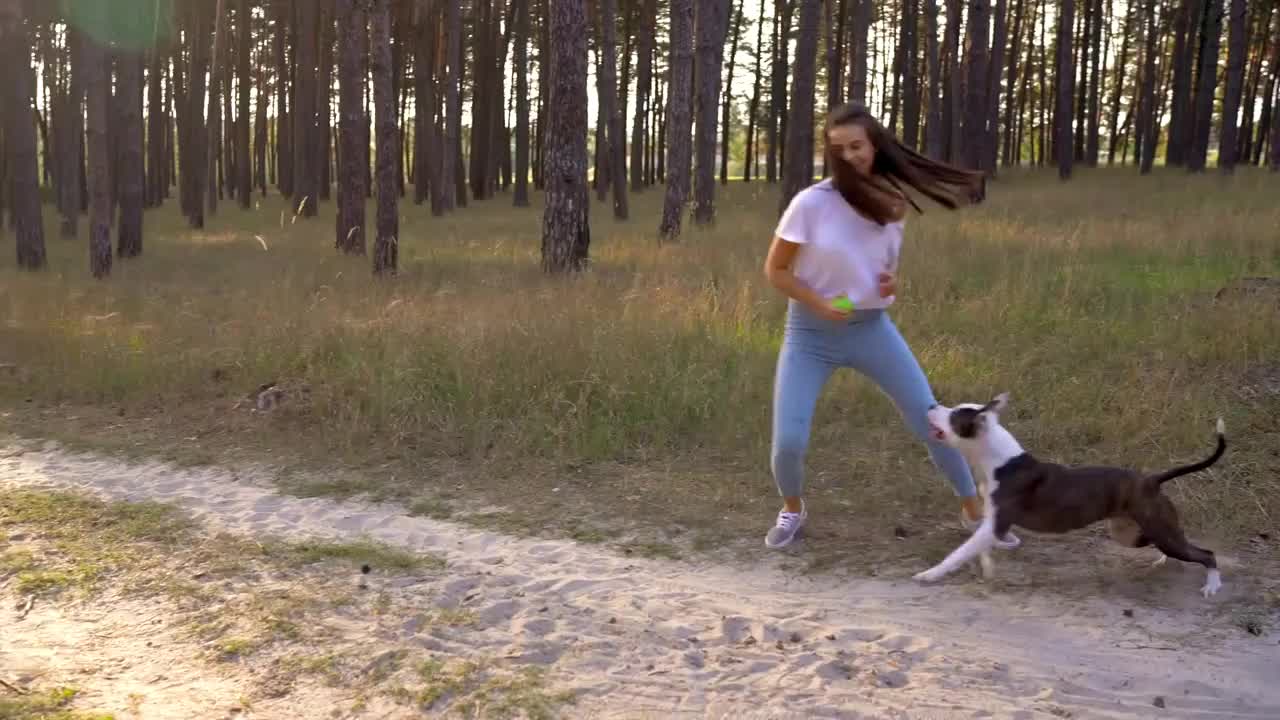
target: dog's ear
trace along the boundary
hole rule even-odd
[[[1002,392],[990,401],[983,407],[982,412],[990,412],[999,415],[1007,408],[1009,400],[1009,392]]]

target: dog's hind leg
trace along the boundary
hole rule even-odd
[[[1192,544],[1188,541],[1177,520],[1177,511],[1172,502],[1162,495],[1158,495],[1150,502],[1148,511],[1135,518],[1141,527],[1144,538],[1148,539],[1164,555],[1181,561],[1201,564],[1207,569],[1206,584],[1201,588],[1201,592],[1206,599],[1219,591],[1222,585],[1220,572],[1213,552]]]

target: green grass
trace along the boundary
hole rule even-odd
[[[146,253],[99,284],[88,277],[82,244],[49,237],[51,268],[39,274],[17,272],[10,257],[0,258],[0,361],[15,364],[16,383],[0,381],[0,399],[13,431],[200,463],[247,456],[294,468],[343,468],[306,483],[308,492],[341,495],[357,492],[414,503],[422,515],[466,519],[468,506],[487,506],[489,526],[603,539],[632,523],[654,530],[697,529],[702,537],[755,538],[770,520],[777,501],[768,471],[771,392],[784,303],[759,272],[776,218],[777,187],[738,183],[718,190],[718,223],[708,230],[687,227],[681,244],[657,246],[660,189],[632,197],[632,221],[615,223],[606,205],[592,203],[592,271],[573,279],[545,278],[538,269],[541,209],[515,210],[505,195],[436,220],[420,207],[402,206],[399,278],[375,283],[368,260],[334,253],[331,204],[316,219],[280,224],[285,205],[273,197],[249,213],[224,204],[202,232],[186,230],[172,205],[147,215]],[[1207,453],[1216,416],[1226,417],[1233,449],[1212,476],[1186,479],[1171,489],[1191,524],[1236,538],[1279,527],[1280,483],[1275,473],[1277,397],[1244,393],[1243,378],[1280,372],[1280,317],[1273,297],[1212,302],[1215,291],[1239,276],[1280,275],[1280,185],[1275,174],[1241,170],[1233,179],[1163,170],[1141,179],[1129,170],[1083,170],[1067,185],[1046,173],[1007,172],[991,186],[987,204],[955,214],[927,204],[925,216],[909,218],[896,320],[944,401],[983,400],[1004,389],[1013,395],[1009,425],[1025,445],[1046,458],[1163,468]],[[893,524],[929,529],[954,512],[951,494],[895,411],[873,386],[850,373],[834,378],[816,412],[809,466],[812,503],[857,517],[834,530],[833,544],[866,544],[891,536]],[[279,410],[256,414],[244,399],[266,382],[279,382],[288,394]],[[596,524],[563,529],[565,516],[586,517]]]
[[[115,720],[113,715],[79,712],[67,708],[78,693],[74,688],[60,687],[49,690],[21,696],[0,696],[0,717],[9,720]]]

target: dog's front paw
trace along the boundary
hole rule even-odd
[[[1214,595],[1221,589],[1222,585],[1220,575],[1217,570],[1210,570],[1205,585],[1201,588],[1201,592],[1204,598],[1208,598]]]
[[[927,583],[933,583],[942,578],[941,573],[934,569],[930,569],[916,574],[912,578],[918,582]]]

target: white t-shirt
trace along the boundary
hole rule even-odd
[[[775,234],[785,240],[802,245],[794,260],[793,273],[799,281],[823,297],[831,299],[845,294],[857,309],[887,308],[896,297],[880,298],[877,277],[882,272],[896,272],[903,233],[904,222],[900,220],[882,226],[855,211],[832,184],[830,178],[808,187],[796,194],[779,220]]]

